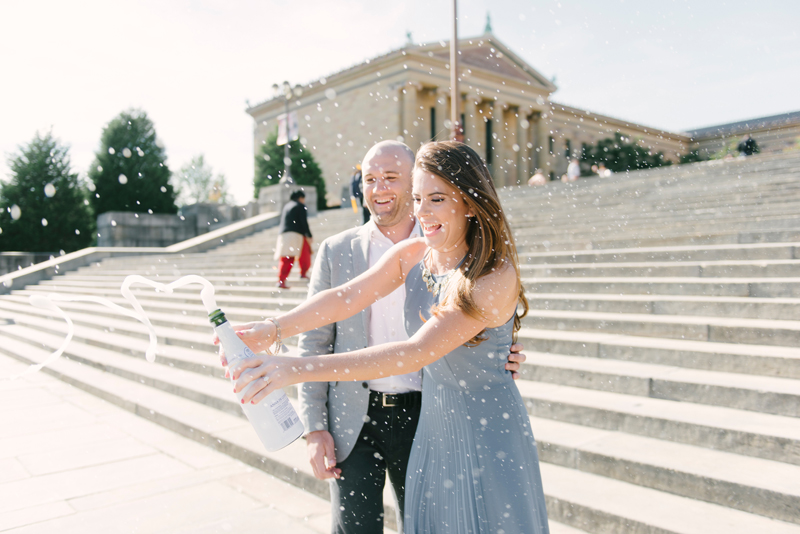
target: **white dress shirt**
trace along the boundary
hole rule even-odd
[[[401,342],[409,339],[405,329],[404,313],[405,291],[406,286],[402,285],[389,295],[371,305],[370,310],[370,317],[367,334],[369,347],[390,342]],[[387,377],[368,381],[370,390],[386,393],[395,394],[421,390],[422,371]],[[366,225],[369,232],[368,261],[371,269],[380,259],[394,244],[391,240],[382,233],[372,218]],[[419,223],[417,221],[411,235],[420,235]]]

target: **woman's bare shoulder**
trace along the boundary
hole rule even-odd
[[[518,294],[517,271],[511,264],[505,263],[488,274],[476,280],[473,292],[473,297],[477,306],[484,311],[486,318],[493,322],[493,317],[500,315],[504,317],[512,310],[516,309]]]

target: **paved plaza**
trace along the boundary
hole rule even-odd
[[[0,532],[17,534],[50,533],[208,533],[245,532],[311,534],[329,532],[330,523],[329,503],[265,473],[161,427],[41,372],[13,381],[0,381]],[[0,376],[5,377],[21,372],[26,366],[5,356],[0,356]]]

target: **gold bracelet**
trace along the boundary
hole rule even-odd
[[[273,317],[266,320],[270,322],[275,326],[276,330],[276,339],[274,343],[275,347],[274,355],[279,355],[282,346],[281,333],[281,328],[279,323],[276,318]]]

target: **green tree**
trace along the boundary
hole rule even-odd
[[[101,146],[88,173],[95,189],[90,197],[96,215],[111,211],[144,212],[150,210],[154,213],[176,213],[175,193],[170,182],[171,173],[166,164],[165,150],[158,139],[152,122],[143,111],[130,110],[121,113],[106,126],[101,137]]]
[[[11,156],[9,165],[11,172],[10,181],[0,187],[0,251],[54,252],[62,250],[69,252],[89,246],[92,241],[95,224],[87,198],[87,192],[80,182],[77,173],[72,172],[67,146],[63,145],[49,133],[43,136],[37,133],[31,142],[19,148],[19,153]]]
[[[696,149],[680,156],[680,163],[682,164],[698,162],[704,161],[707,159],[700,154],[699,150]]]
[[[291,161],[290,174],[294,182],[299,185],[315,186],[317,194],[317,207],[319,211],[326,209],[326,187],[321,170],[308,149],[303,147],[299,141],[290,142],[290,157]],[[277,128],[267,139],[256,158],[254,183],[255,189],[255,197],[258,198],[259,191],[263,187],[277,184],[283,175],[284,167],[284,146],[277,146]]]
[[[177,203],[182,206],[201,202],[226,203],[229,199],[228,185],[224,175],[218,173],[215,177],[211,167],[207,165],[203,153],[193,157],[188,163],[183,166],[175,176],[175,189],[178,195]]]
[[[614,138],[601,139],[596,145],[583,144],[580,161],[590,166],[603,163],[607,168],[616,173],[663,166],[672,164],[664,156],[662,152],[654,153],[649,149],[640,145],[616,132]]]

